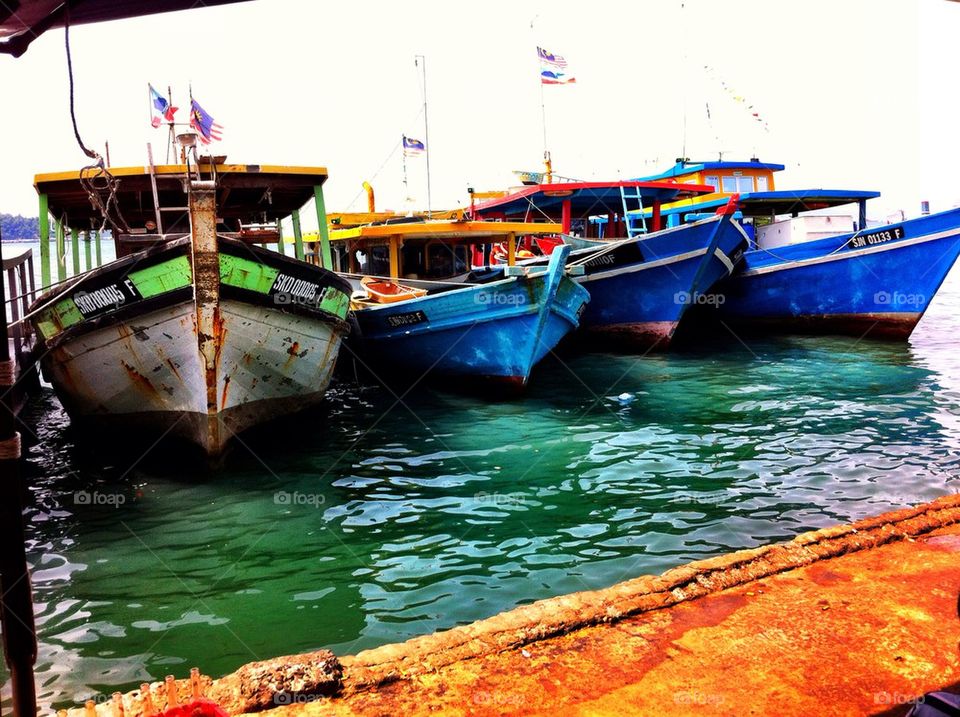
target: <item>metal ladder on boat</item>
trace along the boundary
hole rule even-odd
[[[642,195],[640,189],[636,187],[627,187],[621,186],[620,191],[624,221],[628,238],[633,238],[647,232],[646,222],[643,216],[643,204]],[[634,206],[629,205],[634,202]]]

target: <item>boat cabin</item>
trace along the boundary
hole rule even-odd
[[[213,182],[216,187],[217,234],[255,244],[276,244],[279,251],[284,252],[281,219],[293,217],[296,257],[304,259],[299,212],[311,199],[315,202],[319,225],[325,229],[319,237],[321,265],[330,267],[330,254],[322,186],[327,178],[326,168],[243,164],[227,164],[224,158],[201,158],[201,162],[187,164],[108,168],[109,175],[96,169],[36,175],[34,184],[39,196],[41,225],[40,236],[49,236],[48,215],[54,216],[57,238],[72,234],[74,251],[74,273],[78,273],[77,239],[82,232],[88,238],[103,226],[110,230],[116,243],[118,258],[189,234],[188,191],[191,180]],[[41,242],[40,250],[45,288],[49,283],[50,253],[49,242]],[[65,278],[65,264],[58,255],[59,279]]]
[[[813,189],[777,190],[774,185],[774,173],[784,169],[784,165],[759,162],[758,158],[746,162],[725,161],[695,162],[680,159],[669,171],[643,179],[661,180],[671,179],[681,183],[707,184],[714,190],[707,194],[671,202],[661,207],[661,216],[668,227],[699,219],[727,203],[731,195],[739,194],[738,217],[745,231],[757,247],[766,248],[795,244],[857,231],[867,226],[866,201],[881,195],[877,191]],[[844,212],[825,211],[847,206]],[[646,219],[652,214],[645,209],[641,214]]]
[[[629,237],[662,228],[661,208],[665,203],[709,193],[712,187],[666,181],[618,181],[614,182],[558,182],[520,187],[492,197],[488,195],[476,202],[476,194],[469,210],[476,218],[532,222],[560,222],[562,233],[586,239],[609,239]],[[645,209],[649,215],[639,215]]]
[[[372,276],[404,281],[453,279],[465,277],[474,267],[474,257],[486,247],[502,245],[508,266],[515,265],[518,255],[518,237],[554,235],[560,232],[560,225],[546,222],[538,223],[477,221],[426,221],[409,219],[404,221],[362,226],[331,231],[330,238],[335,269],[347,274]]]

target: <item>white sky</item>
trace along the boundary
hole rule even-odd
[[[99,148],[109,139],[113,166],[145,164],[147,140],[162,160],[166,133],[149,127],[146,83],[173,88],[175,104],[185,108],[189,81],[197,99],[224,127],[224,141],[214,147],[231,161],[327,166],[327,211],[364,207],[359,185],[365,178],[375,185],[379,208],[404,208],[399,143],[401,133],[424,140],[420,78],[413,55],[426,55],[433,208],[467,203],[466,186],[489,190],[513,183],[510,169],[539,169],[543,148],[536,44],[566,57],[578,84],[545,88],[548,141],[557,171],[566,176],[601,179],[635,176],[665,169],[684,150],[693,159],[758,157],[787,165],[778,188],[820,187],[881,190],[885,197],[870,203],[871,218],[901,208],[915,215],[923,198],[937,210],[960,204],[957,80],[960,72],[960,4],[943,0],[734,0],[722,3],[709,0],[584,1],[386,2],[339,3],[301,0],[259,0],[249,3],[76,28],[71,32],[78,120],[83,139]],[[22,59],[0,56],[3,143],[0,211],[36,214],[32,177],[36,172],[75,169],[85,164],[70,127],[63,30],[40,37]],[[759,110],[769,126],[768,133],[702,69],[705,64]],[[408,160],[412,194],[425,206],[424,159]]]

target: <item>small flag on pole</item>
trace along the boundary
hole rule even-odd
[[[422,155],[425,151],[425,146],[423,142],[419,140],[403,136],[403,146],[404,156],[411,157],[416,157]]]
[[[158,128],[163,120],[172,122],[174,118],[174,114],[179,108],[172,106],[149,82],[148,84],[151,102],[151,123],[154,128]]]
[[[222,139],[221,135],[223,128],[221,125],[214,121],[213,117],[208,113],[191,97],[191,113],[190,126],[200,133],[200,139],[203,144],[208,144],[212,141],[218,141]]]
[[[576,79],[574,76],[567,74],[568,66],[566,60],[561,56],[549,52],[541,47],[537,47],[537,52],[540,63],[541,84],[568,84],[575,83]]]

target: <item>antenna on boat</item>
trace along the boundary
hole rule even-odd
[[[428,128],[427,99],[425,55],[415,55],[415,66],[421,67],[422,71],[423,111],[424,119],[424,136],[427,182],[427,216],[431,218],[431,212],[432,208],[431,197],[430,166],[430,144]]]

